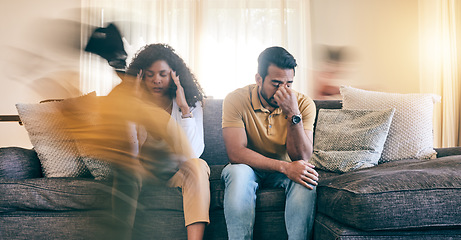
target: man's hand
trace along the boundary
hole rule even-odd
[[[282,169],[282,173],[283,173],[290,179],[306,187],[307,188],[312,190],[313,186],[317,186],[318,177],[318,173],[313,169],[315,166],[311,164],[304,160],[297,160],[299,161],[295,161],[285,164],[284,168]]]
[[[274,95],[274,99],[282,110],[282,112],[288,116],[291,116],[295,114],[299,114],[299,109],[296,96],[292,91],[290,88],[286,87],[286,85],[281,85]]]

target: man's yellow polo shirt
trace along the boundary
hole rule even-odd
[[[285,115],[280,108],[275,109],[272,113],[263,107],[258,96],[258,87],[255,83],[229,93],[224,100],[223,107],[222,128],[230,127],[241,128],[245,128],[248,141],[247,147],[267,157],[280,160],[291,161],[286,151],[287,124],[292,124],[287,120]],[[305,130],[313,130],[313,126],[316,112],[315,104],[312,99],[303,94],[294,91],[297,97],[299,109],[302,116],[303,125]]]

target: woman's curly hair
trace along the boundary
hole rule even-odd
[[[197,101],[203,102],[204,93],[199,83],[185,63],[182,58],[177,55],[172,47],[166,44],[150,44],[145,46],[138,51],[129,65],[126,73],[133,76],[137,75],[141,69],[144,71],[150,67],[155,62],[159,60],[165,60],[171,69],[176,72],[177,76],[179,76],[180,83],[184,90],[186,100],[189,106],[193,107]],[[176,86],[174,83],[170,85],[169,93],[172,98],[176,96]]]

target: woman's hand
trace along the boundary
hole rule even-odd
[[[142,92],[141,87],[143,75],[144,74],[142,69],[141,68],[137,75],[135,80],[134,81],[133,88],[133,92],[134,96],[138,97],[142,97]]]
[[[190,114],[190,110],[186,100],[184,90],[180,83],[179,76],[177,76],[175,71],[171,71],[171,78],[174,82],[177,88],[176,93],[176,101],[178,106],[181,110],[183,116],[186,115]]]

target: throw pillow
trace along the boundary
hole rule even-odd
[[[433,127],[432,123],[433,113],[433,105],[441,98],[433,94],[406,94],[390,93],[371,91],[342,86],[340,89],[343,100],[343,109],[365,109],[374,110],[392,108],[396,109],[390,129],[388,137],[385,143],[380,163],[410,158],[425,159],[435,158],[436,154],[433,148]]]
[[[315,130],[314,145],[314,152],[311,161],[318,168],[330,171],[341,173],[374,166],[378,164],[394,113],[396,109],[390,109],[378,111],[366,110],[342,110],[320,109],[318,114],[317,125]]]
[[[87,95],[75,98],[71,98],[60,101],[55,101],[36,104],[16,104],[19,116],[27,131],[32,144],[33,145],[42,166],[42,170],[45,177],[84,177],[91,176],[83,161],[80,159],[78,150],[74,138],[65,130],[65,120],[62,111],[63,107],[67,104],[77,104],[86,98],[95,98],[94,92]]]
[[[100,122],[100,100],[105,97],[94,97],[92,98],[86,98],[80,99],[79,104],[74,104],[71,102],[65,102],[63,106],[64,111],[63,112],[66,118],[66,128],[74,140],[79,155],[79,159],[84,162],[85,165],[93,177],[97,180],[102,180],[112,178],[112,170],[111,166],[108,162],[100,160],[93,156],[89,155],[86,148],[90,142],[86,141],[97,136],[96,128]]]
[[[85,164],[88,169],[95,180],[104,180],[109,179],[111,178],[113,174],[111,165],[107,162],[103,161],[90,157],[82,157],[82,160]]]

